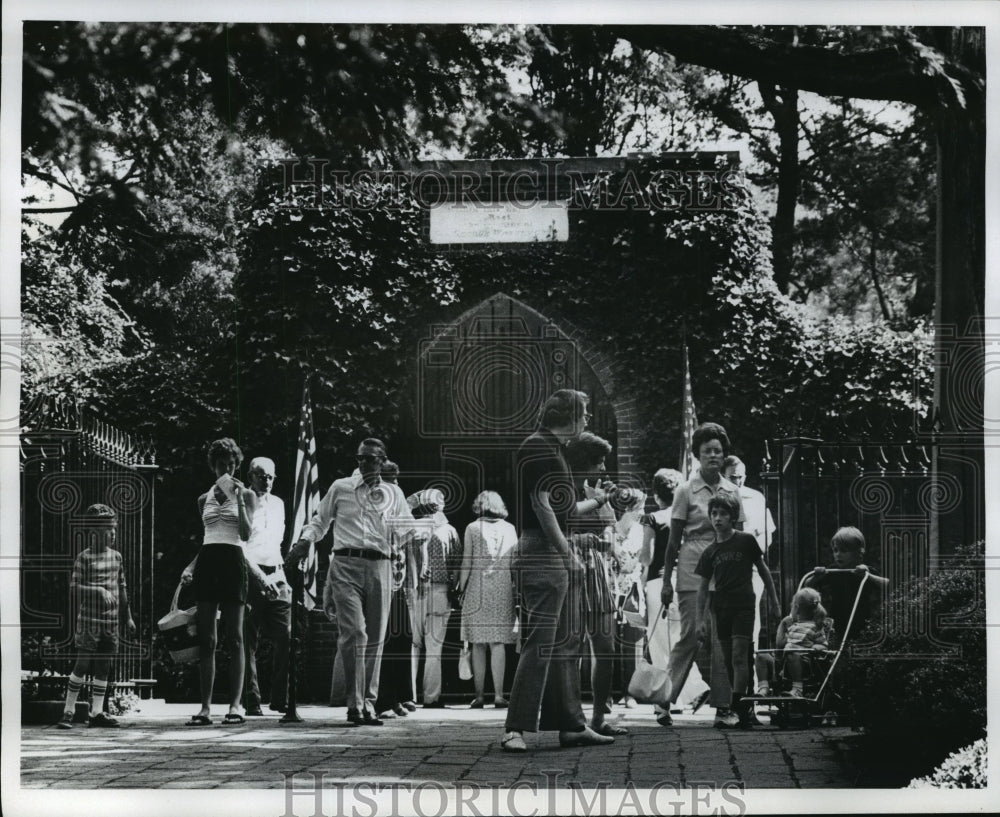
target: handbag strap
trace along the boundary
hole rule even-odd
[[[179,599],[180,593],[183,587],[183,583],[179,582],[176,589],[172,599],[170,611],[174,611],[179,609]]]
[[[649,645],[657,626],[660,620],[664,618],[663,612],[669,612],[669,607],[663,607],[661,601],[661,607],[659,612],[655,616],[653,624],[649,631],[646,635],[644,641],[644,657],[652,664],[651,656],[649,650]],[[672,642],[669,625],[667,625],[668,657],[672,649]],[[649,613],[649,609],[647,604],[647,616]]]

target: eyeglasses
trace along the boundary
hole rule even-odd
[[[371,463],[383,461],[383,457],[379,455],[366,454],[364,455],[357,455],[356,458],[357,462],[362,463]]]

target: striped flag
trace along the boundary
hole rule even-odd
[[[685,341],[683,348],[683,359],[684,377],[681,434],[681,445],[679,469],[686,481],[690,478],[698,462],[697,456],[692,449],[692,436],[697,424],[697,419],[693,399],[687,346]]]
[[[310,385],[308,379],[304,386],[296,458],[294,499],[290,530],[297,535],[290,540],[296,541],[306,523],[318,509],[320,498],[316,450],[311,403]],[[307,557],[300,562],[300,569],[303,573],[303,600],[306,610],[312,610],[318,603],[317,553],[315,543],[310,546]]]

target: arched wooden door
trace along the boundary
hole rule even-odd
[[[507,503],[511,522],[520,529],[514,466],[515,453],[521,441],[537,427],[539,411],[546,398],[559,388],[584,390],[591,398],[591,430],[616,445],[617,427],[613,405],[579,345],[554,322],[515,298],[499,293],[476,305],[451,324],[433,326],[419,349],[415,387],[416,429],[401,455],[404,491],[435,483],[444,490],[448,499],[447,513],[460,532],[472,518],[470,505],[477,494],[486,489],[498,491]],[[613,472],[617,463],[614,450],[606,466]]]

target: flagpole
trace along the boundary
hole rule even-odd
[[[307,518],[309,486],[312,464],[309,455],[312,441],[311,399],[308,373],[304,380],[296,463],[296,482],[290,539],[300,533],[302,519]],[[297,712],[297,693],[298,655],[300,642],[301,624],[300,608],[304,611],[304,574],[297,567],[289,577],[292,589],[292,597],[288,665],[288,691],[285,712],[279,723],[300,723],[304,720]]]
[[[300,723],[304,721],[298,714],[296,709],[297,699],[297,657],[300,640],[299,633],[299,607],[303,605],[303,580],[301,572],[295,571],[292,582],[291,636],[289,640],[288,679],[288,691],[286,705],[286,710],[279,722],[284,723]]]

